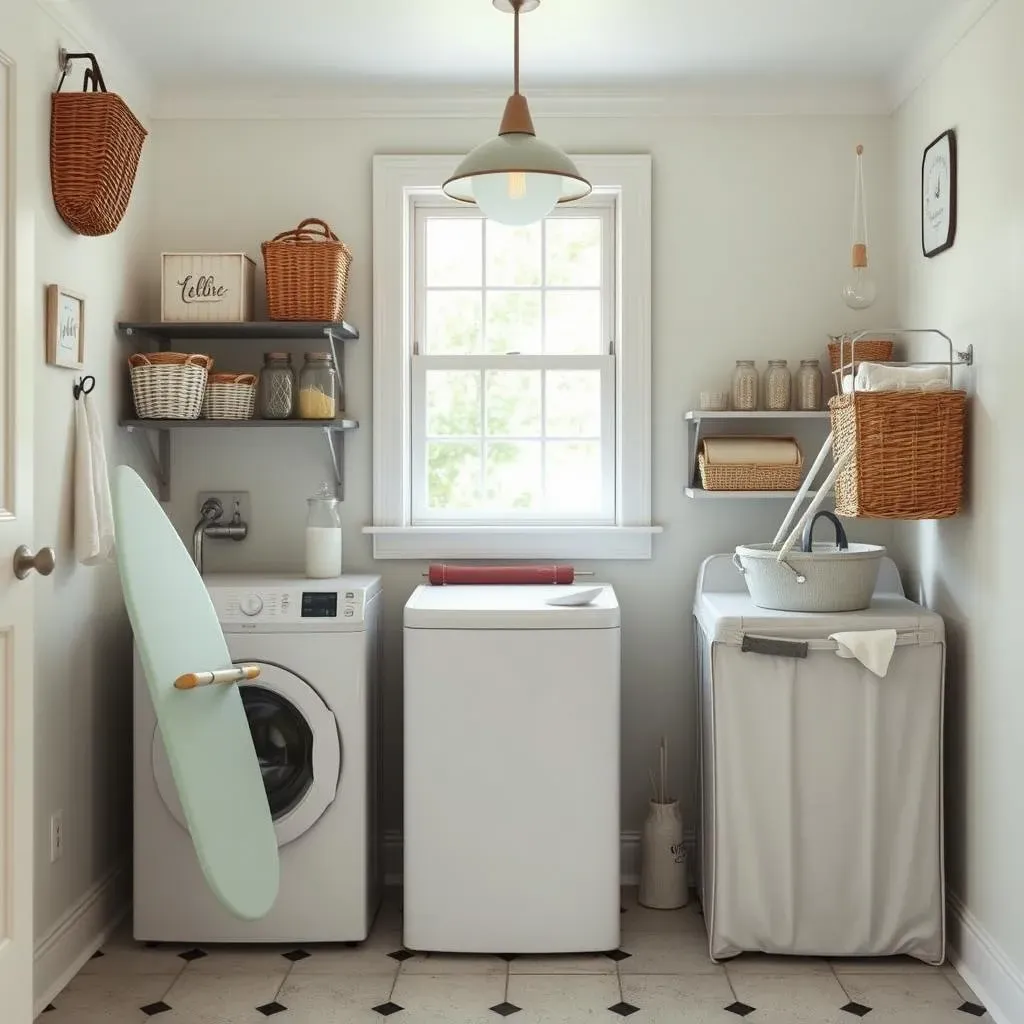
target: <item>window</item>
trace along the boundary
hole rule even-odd
[[[454,160],[444,157],[376,157],[374,164],[374,458],[374,557],[650,557],[650,417],[650,163],[647,157],[578,157],[595,187],[592,197],[553,212],[544,222],[516,229],[485,220],[478,209],[449,201],[438,188]]]

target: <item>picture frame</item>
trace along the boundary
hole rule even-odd
[[[922,252],[925,257],[932,258],[952,247],[955,241],[957,226],[957,203],[958,181],[956,133],[953,128],[942,133],[925,148],[922,160],[921,183],[921,195],[922,199],[921,222]]]
[[[48,364],[75,370],[83,369],[85,360],[85,297],[57,284],[50,284],[47,288],[46,321],[46,360]]]

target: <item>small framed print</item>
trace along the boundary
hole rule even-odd
[[[71,369],[82,369],[85,359],[85,301],[84,297],[58,285],[50,284],[47,289],[46,334],[46,360],[50,364]]]
[[[957,152],[955,132],[951,129],[943,133],[925,149],[922,165],[922,247],[924,256],[931,258],[952,247],[954,243],[957,225]]]

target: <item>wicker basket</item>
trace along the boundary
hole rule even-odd
[[[94,236],[110,234],[119,226],[128,206],[143,145],[147,133],[120,96],[107,92],[97,61],[92,57],[92,66],[85,71],[82,93],[60,93],[67,69],[51,99],[50,167],[53,198],[58,214],[72,230],[81,235]]]
[[[853,362],[855,367],[862,362],[886,362],[892,359],[894,344],[892,340],[865,337],[852,341],[848,338],[843,342],[833,340],[829,344],[828,349],[833,373],[841,369],[841,362],[844,358],[847,363]]]
[[[202,401],[202,418],[222,420],[247,420],[253,417],[255,405],[257,376],[250,373],[210,373]]]
[[[340,241],[324,221],[310,217],[300,223],[297,228],[280,234],[270,241],[261,243],[266,276],[268,315],[271,320],[296,321],[338,321],[344,318],[346,311],[348,276],[353,253]]]
[[[836,461],[852,446],[856,445],[854,456],[835,481],[835,510],[840,516],[907,520],[938,519],[954,516],[960,511],[963,493],[966,392],[952,390],[939,392],[872,392],[836,396],[829,401],[833,434],[833,456]]]
[[[166,352],[157,353],[135,354],[129,357],[130,378],[134,403],[138,417],[144,419],[197,419],[200,414],[209,372],[214,362],[208,355]]]
[[[802,454],[797,444],[797,462],[790,464],[749,464],[713,462],[706,458],[703,448],[698,455],[698,467],[703,489],[709,491],[792,491],[800,487],[803,465]]]

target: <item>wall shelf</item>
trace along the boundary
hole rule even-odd
[[[693,499],[704,500],[728,499],[735,500],[794,499],[798,491],[708,491],[700,487],[687,487],[685,491],[686,496]],[[807,492],[807,497],[812,497],[818,493],[813,489]]]
[[[204,342],[250,340],[255,342],[278,340],[282,341],[327,340],[339,380],[343,384],[344,341],[358,340],[359,330],[344,321],[265,321],[261,322],[120,322],[117,329],[124,338],[155,343],[159,350],[167,351],[175,341]],[[344,499],[344,453],[346,432],[359,428],[359,422],[348,418],[329,421],[291,419],[287,420],[148,420],[125,418],[120,424],[138,443],[156,478],[158,498],[168,502],[171,492],[171,436],[176,430],[215,429],[255,429],[316,430],[321,432],[327,443],[339,501]],[[155,440],[155,446],[146,439],[151,435]]]

